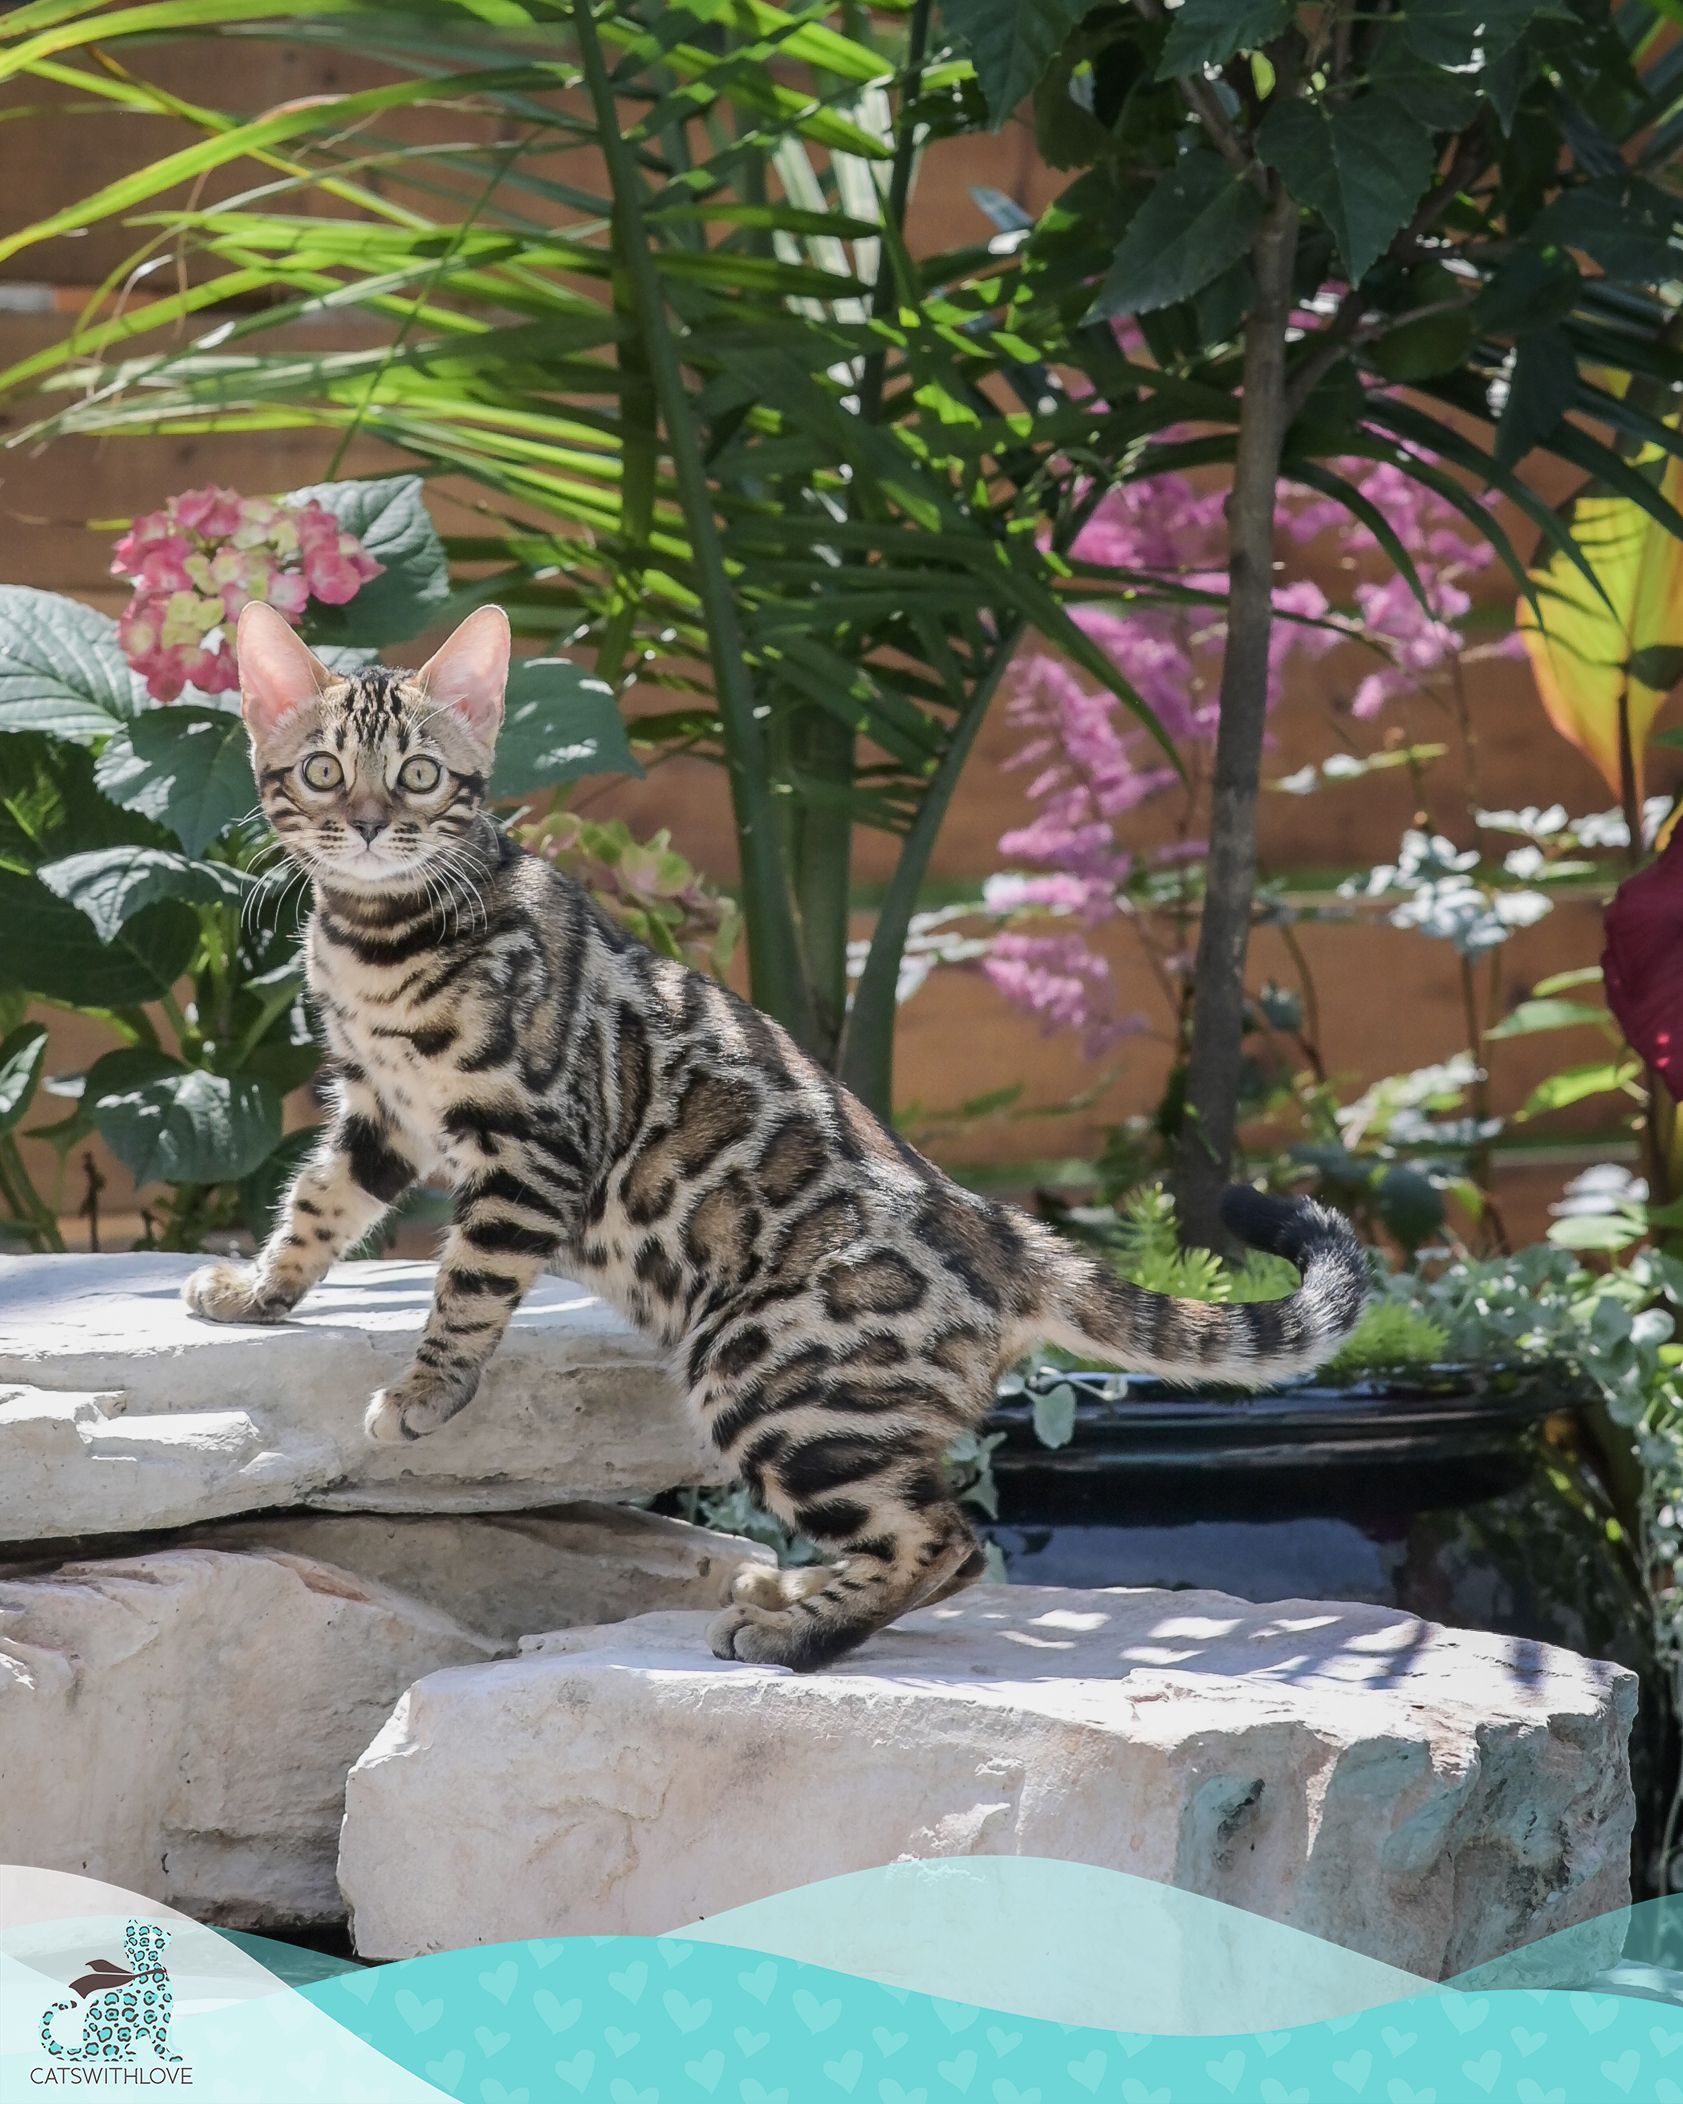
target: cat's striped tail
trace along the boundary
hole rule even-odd
[[[1285,1258],[1301,1272],[1300,1288],[1282,1299],[1238,1304],[1209,1303],[1154,1293],[1121,1280],[1108,1266],[1065,1245],[1040,1247],[1042,1283],[1036,1324],[1045,1340],[1137,1372],[1185,1384],[1204,1382],[1250,1388],[1291,1380],[1311,1372],[1331,1357],[1360,1319],[1367,1292],[1368,1261],[1344,1217],[1306,1198],[1284,1200],[1235,1185],[1223,1196],[1222,1218],[1229,1231],[1251,1248]]]

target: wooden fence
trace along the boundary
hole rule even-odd
[[[1077,1112],[1102,1077],[1069,1036],[1046,1038],[970,970],[941,971],[904,1011],[899,1050],[899,1098],[933,1117],[1016,1080],[1025,1087],[1014,1110],[972,1125],[937,1124],[930,1149],[951,1163],[1027,1165],[1050,1158],[1090,1158],[1110,1123],[1154,1103],[1166,1069],[1161,1038],[1144,1035],[1125,1048],[1116,1076]],[[182,488],[213,480],[251,491],[278,491],[322,476],[332,447],[325,436],[281,433],[274,436],[59,442],[43,450],[0,452],[0,577],[78,594],[114,610],[121,602],[108,571],[111,532],[86,523],[124,519]],[[1448,948],[1367,920],[1305,928],[1302,939],[1317,989],[1324,1060],[1352,1085],[1450,1056],[1466,1044],[1459,976]],[[0,182],[10,223],[33,221],[181,141],[168,121],[110,113],[0,124]],[[1491,806],[1562,803],[1574,811],[1604,808],[1610,799],[1595,774],[1546,725],[1523,663],[1503,658],[1477,667],[1471,681],[1481,792]],[[1306,798],[1271,794],[1262,817],[1263,863],[1278,878],[1387,860],[1416,811],[1401,770]],[[1277,714],[1269,772],[1284,775],[1338,747],[1370,751],[1392,730],[1414,739],[1456,737],[1441,708],[1418,700],[1369,725],[1352,719],[1348,697],[1373,660],[1351,647],[1317,662],[1296,681]],[[130,239],[109,228],[28,248],[0,272],[0,362],[6,364],[63,335],[93,288],[122,263]],[[971,186],[987,184],[1037,208],[1061,181],[1036,163],[1025,127],[1009,126],[999,137],[947,144],[931,156],[918,195],[913,242],[932,248],[984,230]],[[677,759],[640,782],[586,785],[589,808],[648,830],[663,826],[702,868],[728,883],[735,858],[722,777],[703,764]],[[180,48],[169,59],[171,85],[186,98],[252,109],[357,84],[352,62],[268,43]],[[1024,775],[1007,766],[1016,742],[1001,705],[985,730],[938,847],[933,874],[944,884],[974,884],[1000,865],[999,836],[1028,817]],[[1500,1002],[1511,1007],[1545,974],[1596,959],[1600,924],[1592,905],[1566,905],[1501,953]],[[1591,1057],[1595,1040],[1521,1039],[1496,1049],[1495,1091],[1511,1104],[1561,1057]],[[1547,1203],[1580,1156],[1506,1170],[1503,1201],[1517,1232],[1540,1232]],[[1126,1005],[1164,1023],[1159,996],[1134,944],[1119,930],[1110,946]],[[87,1026],[66,1018],[55,1022],[54,1067],[75,1068],[102,1048]],[[1256,941],[1256,971],[1292,985],[1297,969],[1274,933]],[[114,1231],[126,1230],[135,1204],[121,1171],[104,1161]],[[1165,804],[1141,813],[1141,845],[1165,836],[1172,815]],[[1558,1125],[1585,1134],[1606,1124],[1606,1107],[1588,1104]],[[866,841],[859,860],[864,881],[885,869],[884,842]],[[1320,566],[1328,596],[1348,599],[1351,576]],[[1487,571],[1484,591],[1494,607],[1512,603],[1506,582]],[[383,463],[375,448],[360,449],[349,470]],[[51,92],[25,87],[9,99],[39,102]]]

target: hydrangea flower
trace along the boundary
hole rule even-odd
[[[242,607],[254,600],[267,602],[296,624],[312,599],[330,605],[345,604],[384,567],[316,500],[293,506],[209,485],[171,497],[162,509],[138,519],[113,551],[112,574],[130,579],[135,592],[118,623],[119,643],[131,667],[145,678],[148,693],[159,702],[174,701],[188,685],[210,695],[234,690],[238,683],[232,643],[232,627]]]

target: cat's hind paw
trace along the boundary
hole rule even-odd
[[[737,1601],[715,1617],[708,1627],[708,1643],[715,1657],[744,1663],[782,1665],[800,1673],[820,1669],[859,1644],[878,1625],[875,1618],[854,1619],[820,1609],[812,1595],[794,1605],[776,1609]]]
[[[227,1262],[204,1265],[189,1276],[182,1288],[182,1299],[190,1311],[208,1320],[225,1323],[274,1323],[285,1319],[293,1303],[275,1294],[260,1290],[256,1268]]]

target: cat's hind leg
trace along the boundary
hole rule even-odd
[[[898,1616],[950,1594],[980,1575],[984,1560],[961,1508],[948,1497],[917,1504],[873,1486],[870,1502],[854,1501],[859,1518],[849,1526],[838,1564],[778,1573],[757,1572],[709,1626],[709,1643],[718,1657],[812,1671],[831,1663]],[[807,1532],[824,1538],[808,1517]]]

